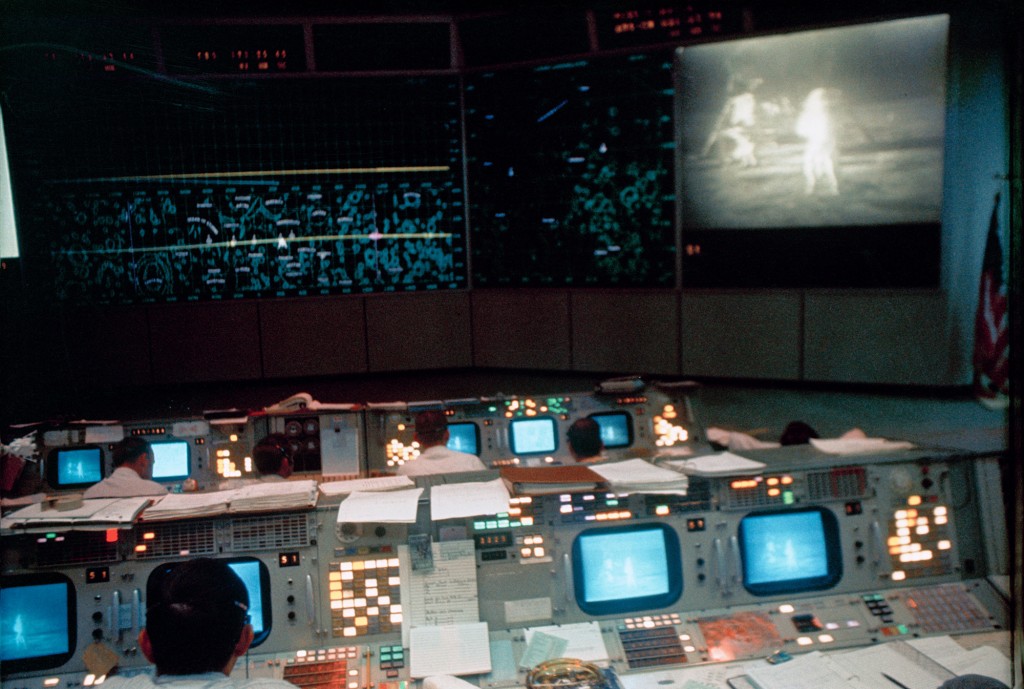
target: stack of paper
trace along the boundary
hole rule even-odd
[[[907,441],[894,441],[882,438],[864,438],[810,439],[810,444],[818,450],[829,454],[842,455],[847,455],[877,452],[888,452],[898,450],[912,449],[914,445]]]
[[[301,481],[284,481],[266,482],[247,486],[237,489],[230,501],[229,513],[269,511],[306,508],[315,506],[318,494],[316,480],[303,480]]]
[[[411,629],[410,652],[410,676],[415,679],[436,675],[456,675],[479,674],[490,672],[491,666],[488,627],[486,622],[419,627]]]
[[[632,459],[619,462],[596,464],[591,468],[606,480],[611,490],[616,492],[635,493],[657,493],[686,494],[688,486],[688,477],[679,471],[654,465],[641,459]]]
[[[155,498],[151,497],[134,497],[132,498],[109,498],[84,500],[81,507],[70,510],[45,509],[41,503],[32,504],[3,517],[0,521],[0,528],[8,529],[59,528],[91,530],[97,530],[132,524],[141,511]]]
[[[146,509],[142,515],[142,521],[159,521],[184,518],[208,517],[223,514],[228,511],[230,501],[235,494],[236,490],[229,490],[204,493],[192,493],[170,494],[159,499],[157,503]]]
[[[510,496],[506,485],[501,478],[485,482],[472,482],[436,485],[432,487],[430,495],[431,517],[434,521],[452,518],[458,518],[483,515],[493,515],[509,511]]]
[[[335,496],[349,494],[355,492],[363,492],[386,491],[410,488],[415,485],[414,481],[407,476],[390,476],[323,482],[319,485],[320,492],[326,496]]]
[[[338,507],[337,523],[415,523],[419,499],[424,488],[413,489],[382,492],[352,492]]]
[[[732,476],[760,474],[766,466],[764,463],[748,459],[730,452],[721,452],[685,460],[672,460],[665,463],[679,469],[689,475],[698,476]]]

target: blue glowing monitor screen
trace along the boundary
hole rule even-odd
[[[627,412],[594,413],[591,416],[598,424],[602,441],[606,448],[614,448],[629,447],[633,441],[633,432],[631,418]]]
[[[155,442],[151,443],[154,455],[153,480],[158,481],[171,481],[188,479],[190,472],[190,461],[189,446],[187,441],[171,441],[167,442]]]
[[[75,650],[75,591],[69,579],[57,574],[34,577],[3,577],[0,590],[0,663],[5,673],[55,667],[67,661]]]
[[[820,508],[773,513],[752,514],[741,520],[739,535],[744,574],[744,586],[756,596],[828,588],[836,584],[842,575],[837,523],[832,513]]]
[[[475,455],[479,455],[478,430],[476,424],[472,422],[467,422],[463,423],[453,423],[448,425],[448,429],[450,436],[446,446],[450,449]]]
[[[48,476],[55,488],[65,488],[91,485],[103,479],[103,460],[102,453],[99,447],[83,447],[56,450],[51,456],[55,462],[56,476]]]
[[[249,557],[225,559],[226,563],[245,585],[249,599],[247,614],[254,631],[253,648],[264,642],[272,630],[272,614],[269,570],[262,561]],[[174,562],[164,564],[153,570],[147,583],[147,604],[151,606],[159,600],[164,579],[169,574],[181,563]]]
[[[581,533],[573,543],[573,566],[576,603],[586,613],[594,615],[630,613],[667,607],[677,601],[682,593],[681,559],[679,541],[674,531],[662,524],[649,524],[589,529]]]
[[[511,421],[509,431],[512,451],[516,454],[530,454],[551,453],[555,451],[558,445],[556,423],[554,419],[545,417],[544,418],[522,419],[515,419]]]
[[[265,619],[264,608],[265,599],[268,595],[265,584],[268,583],[264,574],[266,567],[258,560],[240,560],[229,562],[229,566],[236,573],[246,586],[249,597],[249,613],[250,622],[253,626],[255,638],[261,642],[270,631],[269,620]]]

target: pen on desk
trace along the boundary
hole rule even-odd
[[[910,689],[906,685],[902,683],[890,675],[883,672],[882,676],[901,689]]]

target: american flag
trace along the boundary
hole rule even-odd
[[[1009,355],[1009,338],[1007,288],[1004,276],[1003,255],[999,227],[1000,194],[996,194],[988,230],[980,282],[979,297],[975,321],[974,374],[974,394],[986,406],[1005,406],[1008,401]]]

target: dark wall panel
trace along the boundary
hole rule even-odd
[[[946,325],[946,296],[938,291],[890,293],[808,292],[805,298],[805,380],[907,385],[952,385],[958,382],[951,379],[950,337]]]
[[[445,292],[429,294],[407,294],[366,297],[367,339],[369,346],[369,368],[370,372],[469,367],[472,363],[469,293],[463,292]]]
[[[473,362],[475,366],[486,367],[555,370],[570,370],[572,365],[570,309],[568,290],[477,290],[472,293],[473,333]]]
[[[239,301],[224,303],[183,304],[151,308],[149,313],[154,379],[155,383],[183,383],[257,379],[261,377],[258,308],[256,301]]]
[[[65,313],[63,340],[66,344],[68,363],[72,377],[86,385],[100,385],[115,387],[145,385],[153,382],[150,355],[150,335],[145,308],[136,307],[112,308],[87,308],[70,309]]]
[[[360,297],[349,298],[277,300],[262,302],[259,307],[263,370],[265,378],[277,378],[362,373],[367,370],[364,300]]]
[[[682,300],[682,370],[685,375],[715,377],[796,380],[800,377],[801,292],[780,290],[775,292],[723,291],[683,291]]]
[[[679,373],[679,336],[680,324],[678,294],[673,291],[580,291],[571,293],[573,357],[573,370],[585,371],[624,372],[674,374]]]

